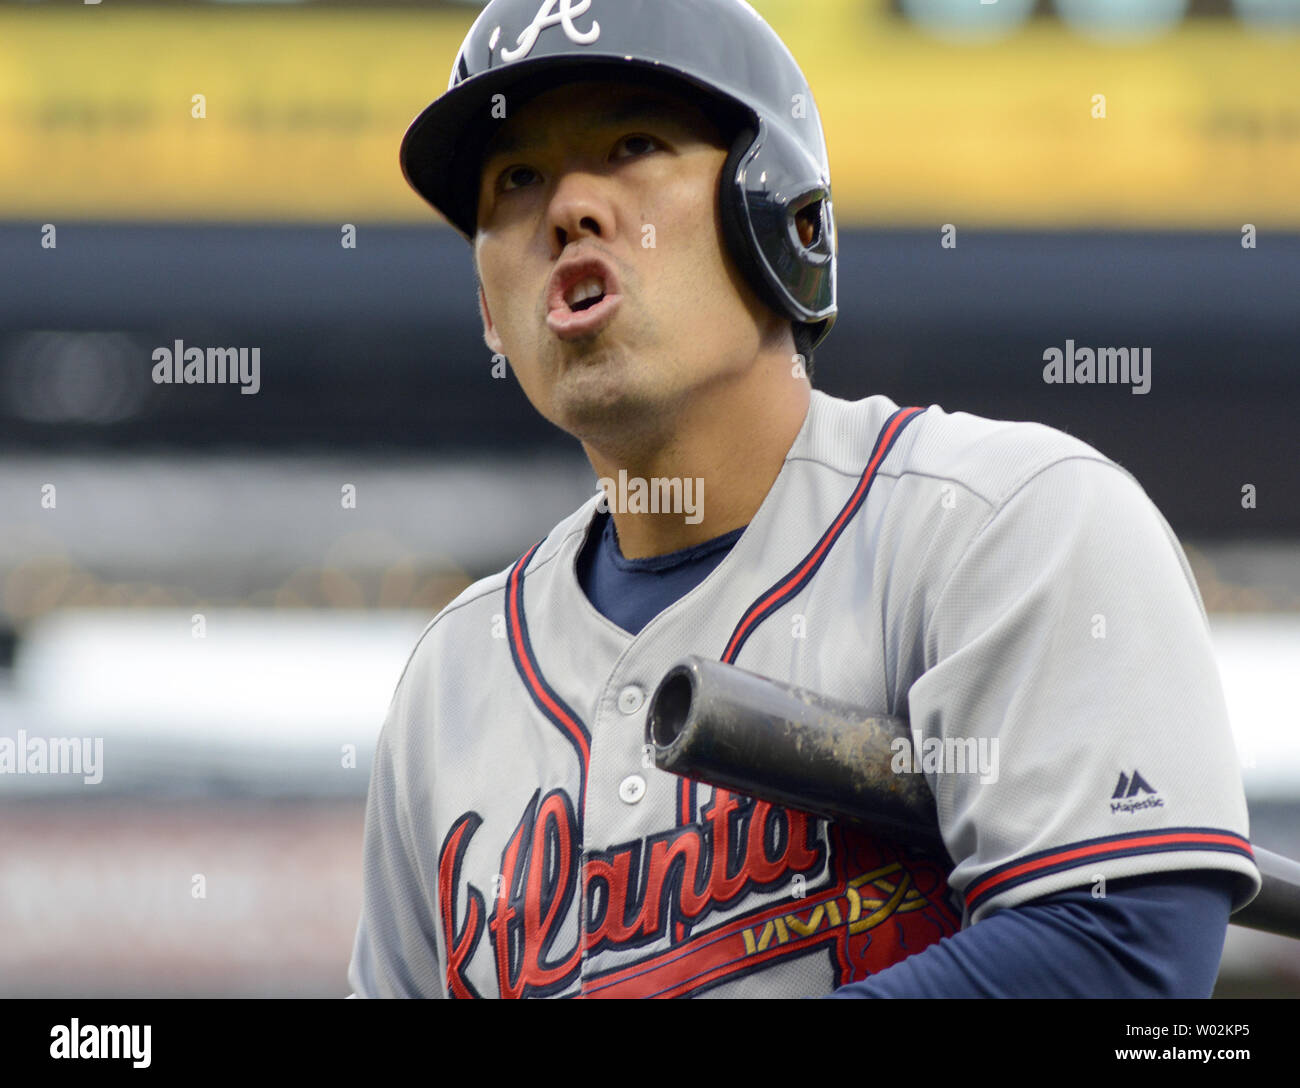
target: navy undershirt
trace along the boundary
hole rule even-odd
[[[598,513],[577,561],[578,579],[589,600],[597,610],[629,633],[636,634],[653,618],[704,580],[723,560],[744,531],[743,527],[695,546],[665,555],[641,559],[625,559],[619,549],[614,521],[608,513]]]
[[[1060,892],[1000,911],[865,980],[839,988],[833,997],[1210,997],[1216,978],[1232,901],[1233,875],[1223,871],[1189,870],[1110,881],[1104,898],[1093,898],[1090,887]],[[620,553],[613,519],[598,513],[577,561],[578,582],[597,611],[631,634],[637,634],[648,622],[703,581],[725,558],[744,529],[668,555],[628,560]]]

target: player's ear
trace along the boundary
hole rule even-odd
[[[494,354],[505,354],[503,344],[492,321],[484,290],[480,280],[477,291],[479,308],[484,330],[484,341]]]

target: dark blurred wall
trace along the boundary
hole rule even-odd
[[[360,227],[356,249],[342,249],[334,227],[60,225],[57,250],[43,250],[35,222],[0,225],[0,441],[7,450],[146,450],[160,447],[396,451],[442,454],[576,445],[534,413],[513,380],[494,380],[478,322],[469,250],[447,229]],[[1245,250],[1234,233],[961,233],[957,249],[943,249],[935,232],[840,231],[840,322],[815,359],[815,385],[849,399],[883,392],[897,401],[1047,423],[1082,437],[1135,473],[1180,534],[1300,534],[1300,481],[1296,419],[1300,396],[1300,236],[1263,234],[1257,249]],[[188,346],[260,348],[261,389],[250,397],[234,386],[164,386],[152,382],[152,352],[179,339]],[[1042,353],[1069,340],[1081,346],[1151,348],[1152,388],[1143,396],[1122,385],[1046,385]],[[1241,487],[1257,488],[1257,508],[1242,509]]]

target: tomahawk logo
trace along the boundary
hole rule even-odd
[[[582,31],[575,25],[574,19],[586,13],[590,7],[592,0],[545,0],[531,24],[519,34],[514,48],[502,49],[500,55],[504,61],[511,62],[526,56],[534,47],[542,30],[555,25],[561,25],[567,38],[576,44],[587,45],[594,43],[600,36],[600,24],[593,20],[589,29]],[[495,27],[489,43],[489,48],[495,48],[500,34],[500,27]],[[560,11],[554,11],[558,2]]]
[[[1146,808],[1163,807],[1163,801],[1157,794],[1136,768],[1131,777],[1121,772],[1111,799],[1111,813],[1131,812]],[[1141,793],[1151,796],[1138,800]]]

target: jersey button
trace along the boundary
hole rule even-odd
[[[639,686],[629,685],[620,691],[618,698],[619,709],[625,714],[631,715],[637,712],[643,705],[646,698],[643,691]]]
[[[645,779],[639,775],[635,774],[626,777],[619,786],[619,795],[621,800],[630,805],[638,803],[645,794],[646,786]]]

